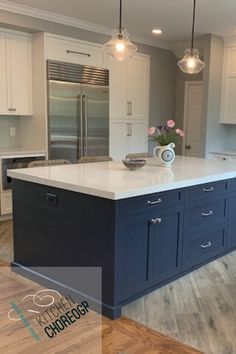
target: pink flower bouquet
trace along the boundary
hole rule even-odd
[[[156,142],[161,146],[163,146],[167,145],[171,143],[176,143],[177,139],[181,137],[182,138],[184,137],[184,133],[181,129],[177,128],[176,130],[175,126],[176,124],[174,120],[169,120],[165,123],[155,127],[150,127],[148,130],[148,134],[151,140],[155,141]]]

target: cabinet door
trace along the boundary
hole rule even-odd
[[[229,202],[228,223],[227,245],[228,250],[229,249],[235,247],[236,247],[236,192],[232,192],[230,193]]]
[[[148,120],[149,93],[149,62],[148,58],[137,55],[133,58],[127,62],[127,101],[130,102],[129,114],[131,118],[136,119]]]
[[[11,109],[12,114],[23,115],[32,115],[32,49],[31,38],[18,35],[9,35],[7,39],[8,68],[8,79],[9,87],[8,94],[11,99],[10,111]]]
[[[8,114],[8,107],[7,86],[7,76],[6,65],[7,61],[6,56],[6,39],[5,34],[0,34],[0,78],[1,76],[0,85],[0,114]]]
[[[116,121],[111,121],[110,124],[110,129],[109,150],[109,155],[115,160],[120,160],[124,159],[127,153],[127,138],[129,134],[129,127],[128,123],[124,122]]]
[[[150,234],[152,239],[153,251],[153,278],[154,284],[164,281],[173,276],[181,272],[181,244],[182,240],[181,231],[182,226],[181,217],[181,212],[177,209],[169,209],[167,210],[158,212],[154,218],[150,220]]]
[[[149,230],[149,221],[146,217],[140,217],[130,218],[125,220],[117,241],[117,292],[117,301],[121,301],[151,286],[151,262],[152,264],[150,248],[151,250]]]
[[[96,45],[91,45],[75,40],[64,39],[64,37],[49,35],[46,42],[47,59],[62,61],[75,64],[95,66],[96,67],[104,67],[104,57],[103,53],[102,48]]]
[[[113,59],[109,56],[107,56],[107,67],[109,70],[109,75],[110,97],[110,119],[123,119],[127,118],[128,114],[128,104],[126,94],[126,83],[127,63],[124,61],[120,62]]]
[[[129,126],[128,148],[128,153],[144,153],[148,151],[148,135],[147,131],[148,127],[147,126],[147,122],[131,122]]]

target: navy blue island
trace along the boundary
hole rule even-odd
[[[160,167],[155,159],[149,159],[146,166],[136,171],[129,171],[119,162],[94,163],[12,170],[7,173],[13,180],[14,260],[12,265],[23,268],[26,276],[31,267],[102,267],[102,312],[111,318],[118,318],[121,314],[122,306],[140,297],[236,248],[236,163],[222,161],[210,161],[198,158],[178,157],[171,168]]]

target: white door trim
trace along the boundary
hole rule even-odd
[[[185,134],[185,136],[182,143],[182,154],[185,155],[185,151],[186,137],[187,119],[187,98],[188,90],[190,85],[199,85],[203,86],[203,81],[201,80],[197,81],[185,81],[184,101],[184,109],[183,126],[183,130]]]

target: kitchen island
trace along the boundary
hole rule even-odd
[[[111,162],[34,168],[8,171],[9,176],[13,178],[14,234],[14,258],[13,265],[23,268],[25,272],[30,271],[29,267],[63,266],[78,267],[102,267],[102,303],[103,313],[112,318],[120,317],[122,306],[155,289],[236,248],[236,163],[221,161],[209,161],[204,159],[185,157],[178,157],[171,168],[160,167],[155,159],[149,159],[146,166],[136,171],[128,171],[121,162]]]

